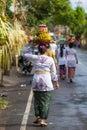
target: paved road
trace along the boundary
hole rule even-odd
[[[15,86],[7,88],[4,89],[3,92],[7,93],[7,97],[4,97],[10,101],[10,104],[7,110],[0,111],[0,130],[39,130],[43,129],[48,130],[87,130],[87,51],[83,51],[78,49],[79,64],[77,66],[76,74],[74,79],[74,83],[70,84],[71,83],[67,83],[67,78],[65,81],[61,81],[59,78],[60,85],[60,89],[58,90],[54,90],[53,92],[50,110],[49,116],[47,122],[48,122],[48,126],[44,128],[41,128],[39,125],[35,126],[32,123],[33,118],[34,120],[33,101],[33,96],[31,90],[31,85],[29,85],[29,80],[33,78],[32,77],[26,76],[20,76],[20,83]],[[21,82],[24,83],[26,83],[26,86],[20,86]]]

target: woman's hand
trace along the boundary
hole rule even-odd
[[[60,86],[58,81],[56,81],[55,86],[57,90]]]

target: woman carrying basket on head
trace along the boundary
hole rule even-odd
[[[52,85],[52,80],[55,81],[55,87],[58,89],[59,88],[58,77],[57,77],[55,64],[53,58],[46,55],[45,56],[46,51],[47,47],[46,49],[46,44],[39,44],[38,47],[39,55],[37,55],[29,54],[29,53],[28,49],[27,51],[23,53],[24,56],[29,59],[33,63],[34,69],[34,73],[32,85],[33,89],[34,99],[34,103],[35,117],[36,117],[34,121],[32,122],[35,123],[39,123],[40,120],[40,125],[43,126],[47,126],[47,124],[45,120],[46,120],[48,116],[50,103],[52,92],[53,89],[54,91],[53,83]]]

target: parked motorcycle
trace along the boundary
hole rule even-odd
[[[22,72],[25,72],[23,73],[28,74],[29,73],[30,74],[32,70],[33,65],[32,62],[31,62],[24,57],[20,55],[18,58],[18,64]]]
[[[32,70],[33,66],[32,62],[31,62],[27,59],[21,55],[20,55],[18,59],[18,63],[20,70],[26,74],[29,73],[30,74]],[[38,46],[34,46],[33,49],[28,50],[31,51],[29,53],[33,54],[38,55]],[[28,45],[23,47],[21,51],[21,53],[22,55],[23,51],[27,50],[30,46],[32,43],[32,41],[30,41]]]

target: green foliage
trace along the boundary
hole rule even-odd
[[[28,13],[27,14],[28,18],[30,18],[30,23],[29,21],[31,27],[32,24],[33,24],[36,23],[34,24],[39,24],[40,23],[46,19],[50,16],[50,12],[51,8],[50,9],[49,1],[43,0],[34,0],[34,2],[33,0],[31,4],[30,2],[30,5],[26,8],[28,9]],[[31,20],[33,17],[33,20],[31,25]]]
[[[0,100],[0,110],[3,109],[4,109],[8,106],[9,102],[7,100],[1,99]]]
[[[11,10],[10,8],[12,4],[12,0],[7,0],[6,7],[6,14],[8,17],[8,18],[12,19],[14,14]]]
[[[10,8],[12,3],[12,0],[8,0],[6,1],[0,0],[0,16],[2,16],[3,9],[5,13],[5,17],[9,18],[11,20],[13,17],[13,13]]]
[[[67,22],[65,21],[67,20],[64,20],[64,19],[65,15],[65,12],[69,12],[70,8],[71,10],[70,1],[68,0],[65,1],[65,0],[60,1],[62,0],[48,0],[50,1],[42,0],[33,0],[31,1],[25,0],[24,3],[26,7],[27,11],[27,19],[28,25],[33,26],[31,25],[35,25],[33,24],[37,25],[44,22],[45,21],[46,23],[50,23],[50,21],[55,21],[52,23],[56,24],[60,24],[58,23],[64,24],[64,21]]]
[[[84,9],[83,8],[78,6],[75,11],[74,9],[72,12],[73,13],[69,13],[71,14],[70,17],[69,17],[70,19],[71,16],[72,20],[69,19],[69,27],[70,27],[72,31],[75,35],[79,35],[77,34],[80,33],[80,36],[83,32],[82,31],[85,24],[86,24],[85,13]]]
[[[56,2],[55,0],[54,8],[52,12],[52,15],[54,20],[56,24],[66,25],[67,23],[67,18],[66,18],[68,14],[69,11],[70,13],[71,7],[69,0],[64,1],[66,0],[59,1],[61,0],[57,0]]]
[[[27,27],[28,26],[30,28],[34,27],[35,28],[40,24],[45,24],[51,29],[49,30],[53,30],[53,27],[56,25],[60,25],[58,24],[62,25],[67,26],[70,28],[71,32],[77,35],[79,32],[82,33],[83,33],[82,29],[83,29],[86,23],[85,16],[85,12],[83,8],[78,6],[76,9],[77,10],[73,10],[71,6],[70,0],[47,0],[49,1],[45,0],[22,0],[23,4],[23,9],[25,10],[26,16],[25,14],[26,20],[27,21],[24,21]],[[11,19],[13,19],[13,17],[14,13],[10,10],[11,5],[13,0],[7,0],[6,9],[6,16]],[[2,9],[2,4],[0,0],[0,12],[3,12],[1,11]],[[18,0],[15,2],[19,2],[19,0]],[[87,14],[86,15],[87,17]]]

